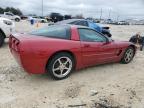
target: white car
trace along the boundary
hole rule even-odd
[[[32,18],[36,24],[37,21],[38,22],[43,23],[47,23],[47,21],[44,17],[34,16],[30,16],[28,19],[29,22]]]
[[[17,15],[12,14],[14,13],[8,12],[4,12],[4,14],[0,14],[1,17],[6,18],[13,20],[16,20],[14,21],[18,22],[22,19]]]
[[[5,38],[8,38],[9,37],[11,33],[15,32],[15,23],[13,21],[6,18],[4,18],[0,17],[0,48],[4,43]]]

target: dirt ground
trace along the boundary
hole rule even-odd
[[[135,58],[131,63],[126,65],[118,63],[101,65],[85,69],[78,71],[72,73],[70,77],[64,80],[59,81],[55,81],[45,74],[43,75],[30,75],[23,71],[23,70],[15,61],[10,52],[8,48],[8,39],[5,44],[0,50],[0,108],[144,108],[144,51],[138,51]],[[129,40],[130,36],[139,31],[144,33],[144,26],[118,26],[110,25],[113,36],[114,39],[119,40]],[[32,26],[25,22],[16,23],[16,32],[27,32],[31,30],[36,28],[36,26]],[[43,26],[41,23],[39,26]]]

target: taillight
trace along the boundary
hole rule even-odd
[[[19,40],[18,40],[14,37],[10,37],[10,41],[9,45],[10,43],[10,48],[14,49],[15,51],[19,51],[19,42],[20,44]]]
[[[11,49],[12,43],[12,35],[10,35],[9,38],[9,46]]]
[[[18,51],[19,51],[19,41],[17,39],[15,42],[15,50]]]

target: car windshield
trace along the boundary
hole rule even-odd
[[[50,26],[46,27],[33,31],[29,33],[30,35],[41,36],[53,38],[68,39],[70,39],[70,27],[63,25],[65,26]]]

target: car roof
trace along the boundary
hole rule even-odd
[[[68,28],[74,29],[72,28],[81,29],[90,29],[95,30],[89,27],[78,25],[65,24],[57,24],[55,25],[50,25],[52,26],[56,26],[54,27],[59,26],[57,27],[62,26]]]
[[[64,26],[70,27],[70,28],[83,29],[90,29],[94,30],[94,29],[89,27],[78,25],[65,24],[61,24]]]

